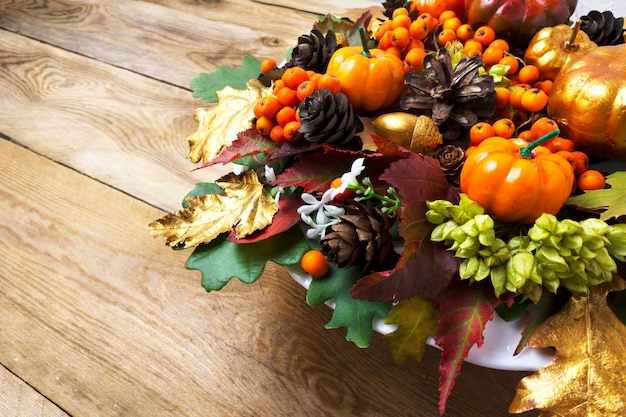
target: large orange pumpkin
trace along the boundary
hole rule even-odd
[[[555,80],[551,91],[547,114],[558,122],[565,135],[576,143],[576,147],[593,156],[602,156],[615,159],[626,159],[626,44],[612,46],[603,46],[595,48],[573,58],[561,71]]]

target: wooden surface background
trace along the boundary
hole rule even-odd
[[[179,202],[197,181],[212,180],[227,170],[223,167],[192,172],[184,137],[195,129],[193,110],[201,104],[192,97],[188,82],[200,72],[214,70],[219,65],[238,65],[244,53],[280,60],[299,35],[308,32],[318,13],[353,14],[354,2],[325,0],[256,2],[241,0],[156,0],[152,1],[0,0],[0,289],[0,416],[436,416],[439,351],[430,348],[421,364],[395,365],[382,338],[376,334],[369,349],[359,349],[345,340],[344,330],[324,330],[331,313],[327,307],[309,308],[304,301],[305,292],[282,267],[270,264],[259,282],[248,286],[234,281],[219,293],[205,293],[199,283],[199,273],[183,269],[188,252],[174,252],[149,235],[148,223],[179,206]],[[517,383],[526,373],[495,371],[465,363],[449,403],[447,416],[505,416]]]

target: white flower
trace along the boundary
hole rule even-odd
[[[324,236],[327,227],[341,222],[340,216],[344,214],[344,209],[328,203],[332,202],[333,193],[334,189],[329,189],[324,193],[319,201],[311,194],[305,192],[300,196],[306,204],[299,207],[297,211],[301,216],[302,221],[311,227],[307,232],[307,237],[311,239],[319,235]],[[311,215],[315,212],[315,220]]]
[[[355,160],[352,165],[350,171],[342,175],[341,180],[341,185],[338,187],[333,189],[332,198],[334,198],[338,195],[342,193],[351,185],[358,186],[358,182],[356,178],[360,175],[365,168],[364,164],[365,158],[363,157]]]

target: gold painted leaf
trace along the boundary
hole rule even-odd
[[[626,369],[623,365],[623,359],[626,355],[626,326],[620,321],[607,304],[606,298],[609,291],[616,291],[625,288],[624,280],[616,276],[613,282],[590,288],[590,296],[577,298],[572,297],[564,307],[540,326],[530,338],[530,347],[553,347],[557,350],[553,361],[535,373],[521,380],[517,388],[516,395],[509,409],[513,413],[519,413],[535,409],[543,410],[539,417],[557,416],[578,417],[623,417],[626,413]]]
[[[246,171],[240,175],[229,173],[215,182],[224,190],[224,194],[215,194],[196,196],[187,198],[188,207],[175,214],[171,213],[149,224],[153,236],[161,235],[167,238],[167,245],[174,246],[182,245],[186,248],[196,246],[202,243],[208,243],[221,234],[229,232],[234,228],[238,239],[244,237],[271,224],[272,220],[278,209],[274,200],[259,181],[255,171]]]
[[[186,137],[190,148],[188,156],[194,164],[203,161],[207,163],[218,155],[223,147],[229,146],[237,137],[238,133],[252,127],[252,121],[254,117],[254,107],[257,101],[264,96],[270,94],[271,89],[262,85],[257,79],[248,81],[246,90],[239,90],[228,86],[216,93],[218,100],[218,104],[210,108],[201,108],[196,110],[195,119],[198,123],[198,129]]]
[[[419,295],[410,299],[406,299],[395,305],[385,319],[385,324],[397,324],[398,328],[391,333],[385,335],[384,339],[390,343],[390,349],[395,362],[401,364],[405,364],[409,358],[414,357],[418,362],[422,360],[426,347],[426,342],[429,337],[434,335],[437,328],[437,322],[438,312],[431,302],[427,301],[423,296]]]

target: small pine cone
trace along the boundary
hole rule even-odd
[[[314,92],[299,104],[300,125],[299,132],[303,133],[304,139],[315,144],[320,143],[326,143],[340,145],[346,145],[354,139],[356,131],[354,111],[347,98],[342,92],[334,96],[328,89],[321,89]]]
[[[625,43],[624,34],[624,17],[616,18],[611,11],[606,11],[602,12],[594,10],[585,15],[580,18],[581,22],[580,29],[588,35],[590,39],[599,46],[608,45],[615,45]]]
[[[463,148],[452,145],[445,145],[439,147],[436,151],[434,156],[439,162],[442,171],[446,177],[453,178],[457,176],[460,172],[465,160],[465,152]]]
[[[344,206],[346,213],[340,217],[342,221],[338,224],[329,227],[327,234],[320,241],[322,251],[330,262],[336,264],[341,268],[349,268],[357,264],[363,263],[362,272],[366,272],[383,264],[393,248],[393,243],[390,231],[395,218],[384,213],[378,208],[374,208],[355,201],[348,201]]]
[[[314,29],[307,35],[301,35],[298,39],[297,46],[293,49],[292,56],[289,65],[301,67],[307,70],[312,70],[318,73],[325,73],[330,58],[335,51],[342,46],[338,44],[336,34],[330,29],[325,37],[318,29]]]

